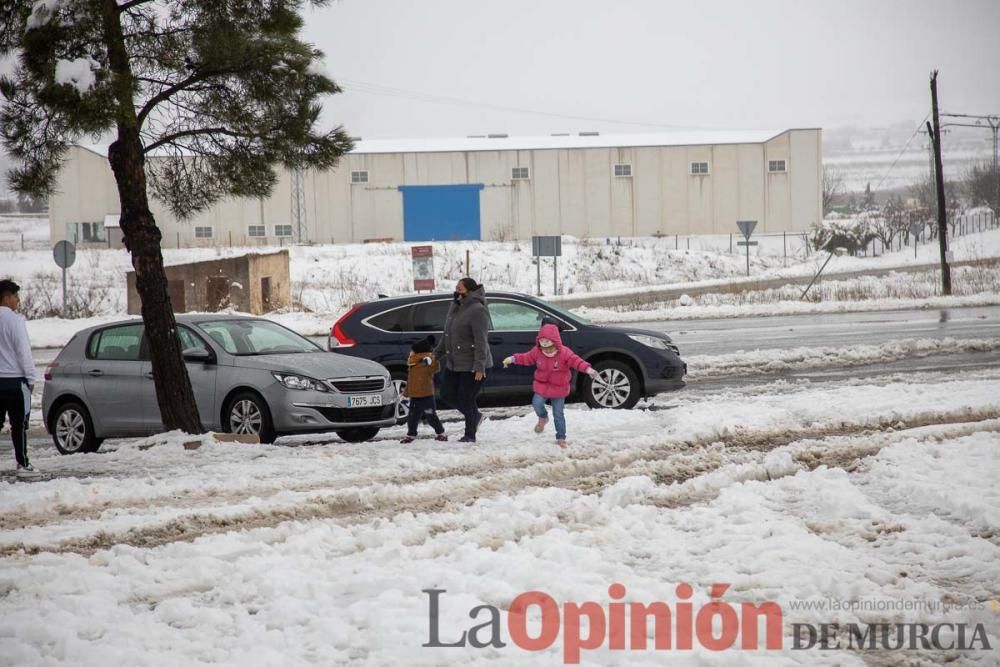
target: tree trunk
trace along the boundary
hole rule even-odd
[[[104,0],[104,24],[110,67],[114,74],[118,109],[118,135],[109,152],[109,160],[115,177],[120,199],[120,224],[136,275],[136,286],[142,305],[141,311],[151,357],[153,380],[162,421],[167,430],[179,429],[188,433],[204,433],[176,331],[176,324],[167,289],[167,281],[160,249],[161,234],[149,209],[144,168],[144,153],[139,133],[132,93],[132,74],[122,33],[116,0]]]
[[[145,186],[144,159],[138,134],[129,137],[127,129],[119,128],[118,138],[111,146],[109,157],[118,187],[121,209],[120,224],[136,275],[136,288],[141,300],[141,310],[152,363],[153,380],[162,421],[167,430],[179,429],[189,433],[204,433],[176,333],[176,323],[169,297],[160,244],[161,234],[149,209]]]

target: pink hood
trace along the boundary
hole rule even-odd
[[[563,347],[563,345],[559,329],[556,325],[551,323],[549,324],[544,324],[536,337],[536,345],[540,338],[546,338],[555,342],[557,350]]]

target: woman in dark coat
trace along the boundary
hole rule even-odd
[[[471,278],[465,277],[458,282],[454,296],[455,301],[450,309],[445,322],[444,335],[434,351],[436,356],[444,359],[440,388],[441,399],[460,411],[465,419],[465,434],[458,442],[475,442],[477,429],[485,417],[478,409],[477,399],[488,368],[492,368],[493,362],[487,339],[491,321],[486,303],[484,287]]]

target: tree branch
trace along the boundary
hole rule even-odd
[[[190,85],[211,76],[210,74],[204,73],[197,73],[167,88],[148,100],[140,111],[137,116],[137,123],[140,128],[145,119],[155,106],[168,99],[173,95]]]
[[[154,0],[131,0],[123,4],[118,5],[117,9],[118,13],[123,13],[135,7],[152,2]]]
[[[176,140],[187,137],[221,135],[236,138],[244,138],[257,136],[253,134],[236,132],[224,127],[212,127],[181,131],[168,135],[164,136],[152,144],[144,148],[144,153],[147,154],[163,145],[170,143],[176,145]]]
[[[193,84],[219,76],[238,73],[239,69],[232,69],[230,70],[205,70],[197,73],[173,85],[154,96],[147,101],[137,116],[137,125],[141,127],[145,119],[153,109],[159,104],[169,99],[178,92],[182,91]]]

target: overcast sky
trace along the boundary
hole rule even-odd
[[[452,136],[491,132],[534,134],[567,131],[638,132],[672,128],[758,128],[868,126],[920,121],[929,110],[929,71],[938,68],[943,111],[1000,114],[1000,0],[831,0],[822,2],[809,0],[508,0],[338,0],[325,8],[308,10],[306,38],[325,52],[327,71],[346,91],[326,101],[327,119],[343,124],[352,135],[366,138]],[[551,115],[523,113],[501,107],[544,112]]]

